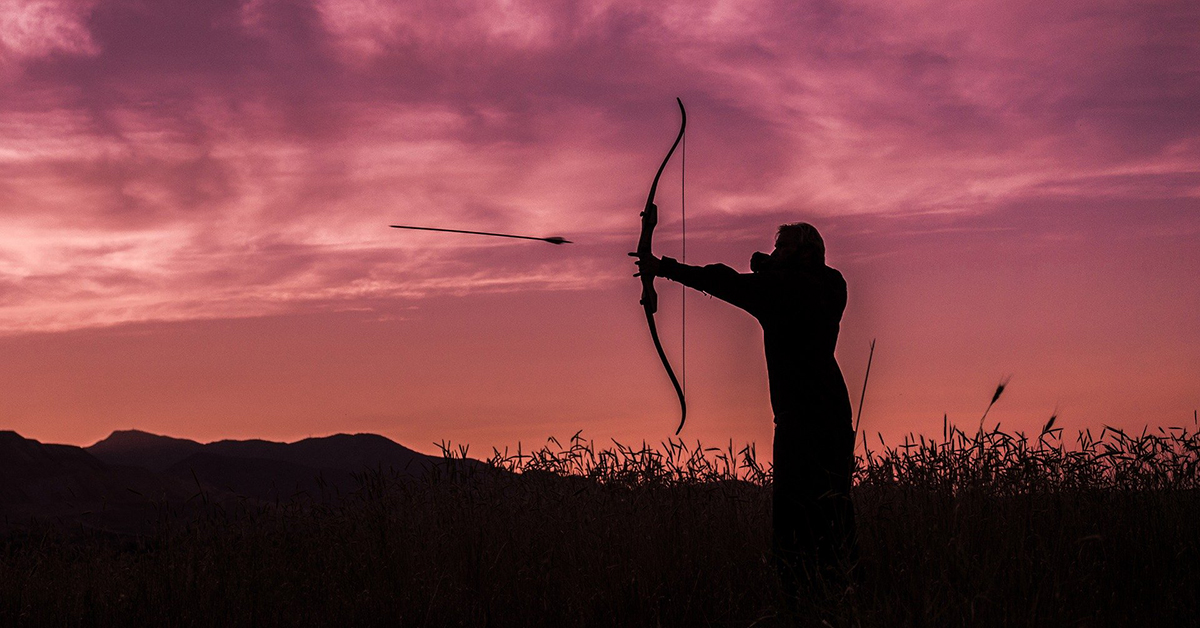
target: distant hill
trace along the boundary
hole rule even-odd
[[[382,436],[371,434],[342,434],[304,439],[291,444],[264,440],[222,440],[206,444],[133,430],[114,431],[109,437],[86,448],[87,452],[106,463],[141,467],[152,471],[177,473],[191,461],[196,469],[213,469],[218,459],[248,459],[286,463],[272,467],[260,464],[260,473],[275,473],[267,468],[275,469],[287,476],[292,473],[308,473],[313,477],[324,471],[339,471],[348,474],[374,469],[415,477],[423,476],[439,458],[419,453]]]
[[[361,433],[357,434],[337,434],[332,436],[308,438],[292,443],[283,443],[261,440],[222,440],[204,446],[204,451],[224,456],[254,458],[292,463],[318,469],[338,469],[349,472],[360,472],[366,469],[378,469],[411,476],[423,476],[433,463],[441,459],[416,452],[382,436]]]
[[[111,436],[85,449],[103,462],[144,468],[168,477],[210,490],[267,501],[286,500],[298,497],[320,499],[343,495],[357,489],[360,484],[353,475],[371,470],[402,477],[424,478],[434,466],[443,462],[441,457],[422,454],[380,435],[360,433],[313,437],[290,443],[261,440],[223,440],[204,444],[194,441],[157,435],[136,430],[114,431]],[[460,464],[460,470],[481,465],[480,461],[468,460]]]
[[[305,497],[318,500],[347,494],[360,486],[354,475],[371,469],[409,478],[423,478],[442,458],[419,453],[384,437],[372,434],[339,434],[285,443],[262,440],[223,440],[207,444],[135,430],[121,430],[88,447],[43,444],[10,431],[0,431],[0,529],[11,528],[14,521],[51,518],[112,530],[135,530],[154,519],[147,514],[163,504],[193,504],[202,489],[209,500],[241,499],[272,501]],[[483,465],[479,461],[467,460],[458,469]]]
[[[9,520],[33,517],[55,517],[107,512],[152,505],[154,501],[184,501],[197,490],[174,478],[157,475],[145,469],[106,464],[78,446],[43,444],[35,440],[27,439],[12,431],[0,431],[0,515]]]
[[[191,455],[200,451],[205,445],[195,441],[162,436],[138,430],[120,430],[114,432],[108,437],[86,448],[87,452],[106,463],[140,467],[156,472],[161,472]]]

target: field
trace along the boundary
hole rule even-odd
[[[1129,434],[1111,428],[1066,439],[1051,420],[1038,435],[944,427],[940,438],[913,437],[893,446],[863,436],[854,489],[861,551],[852,586],[820,586],[792,605],[782,596],[770,560],[770,469],[760,466],[751,447],[708,449],[676,441],[656,447],[598,446],[578,436],[533,452],[497,452],[487,466],[464,464],[464,451],[446,447],[446,463],[427,481],[404,481],[383,470],[362,474],[358,491],[271,504],[215,500],[200,492],[186,507],[159,504],[154,532],[132,537],[47,526],[7,537],[0,548],[0,625],[89,625],[706,626],[1129,626],[1195,625],[1200,611],[1199,440],[1194,425]]]

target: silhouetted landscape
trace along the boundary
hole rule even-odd
[[[144,532],[151,519],[144,514],[154,506],[188,504],[201,495],[209,501],[247,500],[251,502],[332,501],[357,489],[361,483],[355,476],[372,470],[412,478],[423,477],[440,460],[414,451],[374,434],[342,434],[287,443],[258,440],[224,440],[206,444],[134,430],[113,432],[109,437],[86,448],[65,445],[43,444],[10,431],[0,432],[0,468],[5,482],[0,487],[0,511],[4,516],[4,529],[19,528],[31,520],[116,532]]]
[[[904,1],[0,0],[0,627],[40,627],[817,628],[1200,628],[1200,4],[1200,0]]]
[[[295,625],[299,624],[398,625],[770,626],[775,625],[1178,625],[1194,623],[1197,597],[1200,439],[1192,425],[1133,435],[1111,428],[1065,440],[1052,421],[1036,436],[994,430],[966,433],[947,424],[940,439],[915,437],[895,446],[862,444],[854,487],[861,554],[851,586],[818,587],[797,609],[784,604],[768,556],[770,545],[770,468],[759,465],[753,447],[708,449],[674,440],[659,447],[598,447],[580,437],[525,453],[497,452],[487,461],[466,460],[464,451],[447,446],[442,457],[425,456],[380,436],[343,434],[285,444],[259,440],[200,443],[134,431],[118,432],[89,448],[43,444],[11,432],[0,433],[0,494],[4,558],[0,565],[0,623],[7,625]]]

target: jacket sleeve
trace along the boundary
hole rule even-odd
[[[669,257],[663,257],[658,274],[663,277],[718,298],[757,316],[762,300],[761,278],[751,274],[742,274],[723,264],[714,264],[701,267],[681,263]]]

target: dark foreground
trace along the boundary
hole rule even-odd
[[[752,450],[700,452],[677,443],[660,450],[619,448],[599,452],[583,441],[518,457],[495,457],[495,471],[448,461],[440,474],[418,481],[378,471],[359,476],[359,490],[344,498],[281,503],[217,500],[200,493],[186,506],[159,504],[147,511],[156,523],[147,534],[115,535],[47,522],[6,534],[0,544],[0,625],[120,625],[655,626],[906,626],[1124,626],[1193,625],[1197,620],[1200,549],[1199,438],[1181,429],[1137,437],[1110,431],[1064,445],[1050,426],[1036,439],[995,432],[967,436],[949,427],[941,440],[871,452],[855,474],[861,557],[851,585],[820,586],[793,608],[783,598],[769,560],[769,473],[757,466]]]

